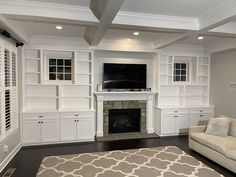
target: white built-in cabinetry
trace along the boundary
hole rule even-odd
[[[23,87],[23,94],[22,121],[22,139],[24,144],[35,144],[74,141],[79,141],[94,140],[94,121],[93,98],[92,88],[93,82],[93,51],[71,51],[53,50],[27,47],[24,51],[22,66],[24,72],[22,73]],[[49,80],[49,73],[50,72],[48,57],[60,59],[66,58],[71,60],[71,66],[69,66],[71,71],[71,79],[67,80]]]
[[[180,54],[158,53],[157,69],[158,81],[156,86],[158,89],[158,98],[156,102],[156,107],[155,111],[156,119],[156,133],[163,136],[168,135],[174,135],[183,133],[187,133],[189,127],[192,126],[197,125],[200,120],[207,120],[214,116],[214,108],[209,105],[209,88],[210,66],[210,57],[207,55],[184,54]],[[174,78],[175,73],[174,67],[175,63],[183,63],[187,63],[188,67],[187,71],[188,79],[184,82],[176,82]]]

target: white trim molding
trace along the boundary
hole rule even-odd
[[[0,174],[4,169],[14,157],[19,151],[21,149],[22,145],[20,142],[11,152],[4,160],[0,165]]]
[[[122,25],[137,26],[141,26],[159,28],[179,29],[184,30],[199,30],[199,22],[197,18],[181,17],[173,16],[161,15],[147,14],[141,13],[129,12],[119,11],[112,24],[117,25]]]

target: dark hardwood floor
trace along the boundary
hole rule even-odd
[[[12,177],[33,177],[35,176],[40,165],[42,159],[46,156],[71,154],[89,152],[107,151],[114,150],[118,150],[127,149],[148,147],[169,146],[176,146],[203,162],[209,166],[222,174],[226,177],[235,177],[236,175],[228,170],[213,162],[204,157],[197,153],[188,149],[188,136],[177,136],[175,137],[152,138],[146,139],[122,140],[118,141],[100,142],[92,142],[72,144],[54,145],[29,147],[25,147],[21,149],[10,163],[7,168],[11,167],[16,168],[16,170]],[[4,174],[0,174],[1,177]]]

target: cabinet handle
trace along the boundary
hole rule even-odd
[[[203,117],[203,115],[200,115],[200,117]]]
[[[40,123],[42,122],[37,122]]]
[[[79,122],[79,120],[76,121]]]
[[[174,111],[174,113],[178,113],[178,111]]]
[[[175,116],[173,117],[177,117],[179,116]]]
[[[75,114],[75,116],[79,116],[79,114]]]
[[[45,122],[40,122],[43,123]]]
[[[203,110],[200,110],[200,112],[203,112]]]
[[[39,118],[43,118],[45,116],[39,116]]]
[[[78,120],[73,120],[76,122]]]

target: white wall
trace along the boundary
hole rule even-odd
[[[126,52],[124,52],[104,51],[95,51],[94,58],[94,91],[97,91],[97,86],[98,84],[102,84],[103,80],[103,64],[106,63],[118,63],[137,64],[147,64],[147,87],[150,88],[154,89],[154,62],[155,54],[149,53]]]
[[[236,82],[236,51],[234,48],[234,50],[213,54],[211,57],[211,70],[210,91],[210,103],[215,106],[215,116],[218,116],[222,114],[232,117],[236,118],[236,90],[231,90],[229,86],[231,81],[232,82]]]

